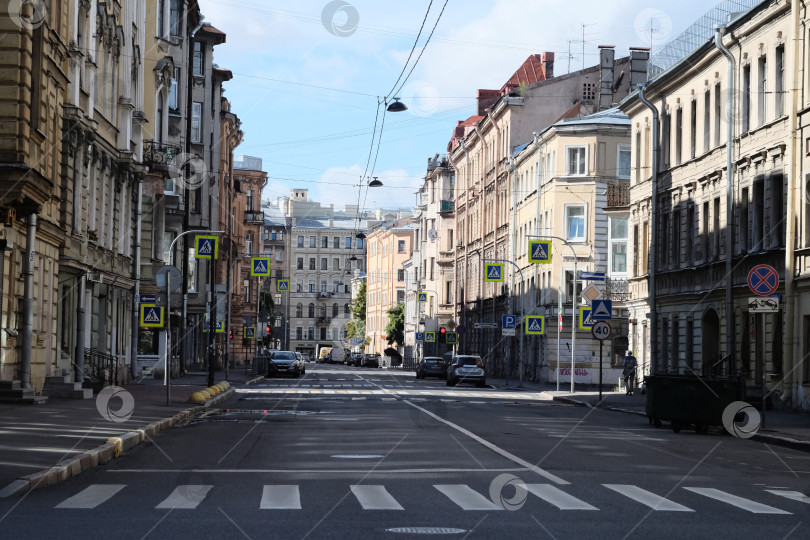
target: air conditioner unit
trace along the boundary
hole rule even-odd
[[[103,274],[100,272],[89,272],[87,276],[88,281],[90,282],[102,284],[103,282]]]

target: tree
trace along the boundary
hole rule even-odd
[[[365,338],[365,322],[358,319],[350,319],[346,324],[347,340],[355,337]]]
[[[362,281],[358,290],[358,292],[351,306],[351,310],[353,318],[362,321],[365,326],[366,319],[366,282]]]
[[[397,344],[400,345],[404,344],[404,319],[405,303],[399,303],[387,311],[389,318],[389,322],[385,329],[387,336],[387,341],[389,345]]]

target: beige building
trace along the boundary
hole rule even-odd
[[[620,105],[632,120],[633,158],[630,221],[632,244],[630,322],[631,348],[637,349],[646,372],[691,372],[741,374],[754,394],[766,378],[767,387],[795,406],[808,403],[805,383],[809,371],[801,361],[809,345],[794,342],[808,326],[810,304],[792,291],[803,286],[807,268],[801,247],[807,245],[807,214],[794,195],[807,192],[794,169],[797,163],[793,140],[797,107],[803,107],[796,94],[788,91],[800,87],[794,18],[789,2],[761,2],[747,12],[734,14],[732,20],[712,20],[714,9],[676,40],[682,46],[701,37],[688,56],[681,56],[647,84],[643,94],[657,110],[661,131],[657,176],[653,172],[652,113],[635,93]],[[780,279],[778,312],[760,312],[753,307],[747,280],[750,271],[763,263],[776,269]],[[710,29],[716,24],[724,25],[715,35],[727,52],[722,51]],[[734,70],[730,80],[728,54]]]
[[[397,343],[395,347],[387,343],[385,329],[389,321],[387,311],[398,304],[406,302],[406,275],[403,265],[411,256],[414,234],[414,228],[410,218],[378,226],[368,236],[366,308],[366,336],[372,340],[366,348],[366,352],[383,355],[385,349],[392,347],[402,349],[404,344]]]
[[[560,380],[568,383],[573,356],[576,382],[595,384],[599,382],[599,346],[589,331],[579,328],[579,308],[591,305],[580,294],[590,283],[578,279],[574,294],[574,272],[606,272],[606,283],[592,283],[601,293],[600,298],[613,301],[612,338],[606,344],[603,360],[603,382],[614,384],[620,374],[611,368],[620,366],[627,347],[627,258],[630,167],[630,119],[614,108],[588,116],[563,120],[536,134],[533,142],[519,147],[510,165],[511,200],[509,205],[511,240],[507,257],[517,265],[506,264],[504,268],[510,299],[510,313],[545,316],[545,334],[541,336],[524,335],[524,325],[519,325],[516,338],[506,338],[506,346],[523,350],[524,366],[533,380],[556,381],[558,364],[561,368]],[[552,240],[551,264],[529,263],[529,240]],[[487,283],[484,294],[496,295],[499,284]],[[574,344],[572,340],[572,313],[576,320]]]

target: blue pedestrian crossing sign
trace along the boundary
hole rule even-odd
[[[456,344],[458,343],[457,332],[447,332],[445,336],[446,338],[446,343],[449,344]]]
[[[251,258],[251,276],[270,276],[270,258]]]
[[[504,278],[503,273],[503,263],[485,263],[485,282],[503,282]]]
[[[594,326],[595,322],[592,317],[592,308],[590,307],[583,306],[579,308],[579,328],[583,330],[589,330]]]
[[[596,299],[598,300],[593,300],[591,305],[592,313],[591,317],[594,321],[605,320],[612,320],[612,300]]]
[[[201,235],[195,237],[195,258],[204,259],[218,259],[218,236],[207,236]]]
[[[220,321],[216,324],[215,333],[225,333],[225,321]],[[206,319],[203,325],[203,332],[206,333],[209,331],[210,319],[206,314]]]
[[[255,339],[256,337],[256,329],[255,327],[251,327],[247,326],[249,327],[244,327],[243,337],[246,339]]]
[[[543,335],[545,331],[545,316],[537,316],[527,315],[525,319],[526,329],[526,335]]]
[[[153,304],[140,304],[140,326],[142,327],[159,328],[164,326],[164,307],[159,307]]]
[[[288,279],[281,279],[283,280],[278,280],[277,285],[277,292],[289,292],[289,288],[290,284]]]
[[[422,303],[426,303],[427,301],[427,293],[421,292],[419,292],[418,295],[418,302]]]
[[[423,332],[416,332],[416,341],[421,342],[425,340],[425,333]]]
[[[425,332],[424,335],[425,342],[431,343],[435,342],[436,338],[436,333],[434,332]]]
[[[529,240],[529,263],[551,263],[551,240]]]

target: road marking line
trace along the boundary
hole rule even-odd
[[[405,510],[382,485],[352,485],[351,490],[364,510]]]
[[[55,508],[76,509],[92,509],[107,501],[127,485],[120,484],[95,484],[86,488],[80,492],[58,504]]]
[[[526,484],[526,490],[561,510],[597,510],[599,509],[549,484]]]
[[[150,473],[161,474],[191,472],[195,473],[218,474],[301,474],[309,475],[318,474],[345,474],[364,473],[364,470],[340,468],[342,469],[303,469],[299,470],[289,469],[162,469],[126,469],[106,470],[107,473]],[[504,473],[508,472],[515,473],[526,472],[527,468],[493,468],[489,469],[473,468],[423,468],[401,469],[375,469],[373,475],[394,474],[434,474],[457,473]]]
[[[711,498],[750,512],[760,514],[792,514],[789,512],[785,511],[737,496],[712,488],[683,487],[685,489],[706,497]]]
[[[808,504],[810,504],[810,497],[800,492],[795,491],[781,490],[764,490],[775,495]]]
[[[633,485],[625,485],[603,484],[603,486],[647,506],[656,511],[694,512],[694,510],[674,502],[638,487]]]
[[[264,485],[262,497],[260,504],[260,509],[271,509],[276,510],[293,509],[291,510],[301,509],[300,494],[298,485]]]
[[[566,485],[570,483],[551,473],[518,457],[488,441],[478,436],[466,429],[444,419],[430,411],[413,403],[408,400],[403,400],[403,402],[421,411],[425,414],[449,426],[466,435],[482,445],[521,466],[557,484]]]
[[[466,485],[457,484],[455,485],[434,485],[434,487],[446,496],[454,503],[464,510],[494,511],[503,510],[503,508],[495,504],[490,500],[472,489]]]
[[[157,509],[194,509],[204,500],[208,493],[213,487],[212,485],[181,485],[176,487],[172,493],[165,500],[155,507]]]

